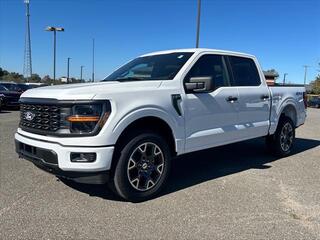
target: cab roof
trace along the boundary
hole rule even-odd
[[[223,54],[230,55],[243,56],[247,57],[254,58],[254,56],[246,53],[237,52],[224,50],[217,49],[199,48],[189,48],[185,49],[176,49],[160,51],[153,52],[146,54],[145,54],[140,57],[156,55],[173,53],[180,52],[190,52],[199,53],[206,52]]]

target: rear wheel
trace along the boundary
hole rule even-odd
[[[127,141],[127,143],[120,147],[120,154],[119,159],[115,167],[113,177],[112,187],[116,192],[119,195],[123,198],[130,201],[142,201],[150,198],[159,193],[166,181],[169,173],[170,165],[170,153],[168,145],[162,136],[156,133],[148,133],[138,134]]]
[[[267,144],[269,150],[274,154],[281,157],[286,156],[290,154],[294,143],[295,137],[295,127],[292,120],[290,118],[286,117],[281,117],[279,121],[278,126],[276,131],[273,135],[267,136],[266,140],[266,144]]]

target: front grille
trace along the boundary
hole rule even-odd
[[[20,107],[20,126],[22,129],[29,130],[27,129],[33,130],[31,129],[49,132],[55,132],[60,129],[60,107],[55,105],[49,105],[27,104],[21,104]]]

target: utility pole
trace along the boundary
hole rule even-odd
[[[69,73],[70,59],[72,58],[68,57],[67,60],[67,83],[69,83]]]
[[[289,73],[284,73],[283,84],[284,85],[285,85],[286,77],[288,74]]]
[[[81,83],[82,81],[82,75],[83,77],[82,73],[83,75],[83,70],[84,66],[81,65],[80,69],[81,67],[80,78]]]
[[[95,54],[94,56],[95,52],[95,39],[93,38],[92,53],[92,82],[94,82],[94,72],[95,68],[94,70],[94,65],[95,61],[94,63]]]
[[[30,79],[32,75],[32,65],[31,48],[31,44],[30,25],[30,11],[29,6],[30,2],[29,0],[25,0],[24,2],[26,6],[26,27],[25,40],[24,59],[24,65],[23,72],[27,82],[29,82]]]
[[[199,46],[199,42],[200,26],[200,22],[201,6],[201,0],[198,0],[198,4],[197,15],[197,23],[196,38],[196,48],[200,47]]]
[[[307,65],[302,66],[305,68],[304,79],[304,86],[306,86],[307,75],[307,71],[308,67],[311,67]]]

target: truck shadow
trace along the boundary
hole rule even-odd
[[[173,160],[173,162],[170,176],[166,187],[156,198],[208,181],[229,175],[252,169],[262,169],[260,170],[271,168],[271,166],[267,164],[282,159],[278,157],[273,156],[267,152],[264,142],[264,139],[260,138],[214,148],[193,153],[183,155]],[[77,190],[88,194],[92,196],[100,197],[108,200],[123,201],[118,197],[109,191],[105,185],[97,185],[81,184],[63,181],[67,185]],[[292,156],[316,147],[320,145],[320,140],[297,138]]]
[[[251,169],[267,169],[273,167],[267,164],[283,159],[272,155],[266,150],[264,139],[260,138],[223,146],[185,155],[178,158],[176,160],[173,164],[170,178],[166,189],[162,195],[168,194],[186,188],[214,179],[237,173]],[[316,147],[320,145],[320,141],[318,140],[297,138],[295,144],[294,149],[291,155],[292,156]]]

